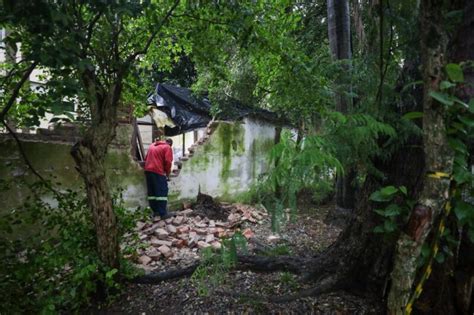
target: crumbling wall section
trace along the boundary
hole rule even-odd
[[[170,181],[170,199],[172,203],[178,200],[195,198],[199,190],[203,193],[226,200],[249,189],[251,185],[258,181],[258,176],[268,170],[268,155],[273,145],[275,133],[275,126],[251,118],[247,118],[240,122],[219,122],[217,127],[206,142],[193,148],[193,156],[183,162],[179,175]]]
[[[178,205],[181,200],[194,199],[199,191],[227,201],[237,194],[248,190],[258,179],[258,175],[266,171],[268,166],[267,157],[273,143],[275,127],[257,120],[247,118],[240,122],[220,122],[215,125],[211,134],[205,136],[206,140],[194,145],[191,154],[181,162],[179,173],[170,180],[170,205]],[[25,152],[35,169],[44,177],[59,185],[59,189],[69,189],[78,190],[82,189],[83,183],[76,170],[70,152],[73,142],[79,136],[76,131],[67,129],[61,135],[55,134],[48,142],[48,137],[42,133],[21,135]],[[132,132],[132,126],[124,124],[118,126],[116,139],[110,148],[106,163],[107,175],[111,189],[115,192],[121,191],[126,208],[147,207],[146,188],[143,170],[132,158],[130,145]],[[9,136],[4,135],[0,136],[0,179],[10,183],[9,189],[0,191],[0,213],[19,205],[31,193],[22,182],[32,182],[37,179],[27,168],[14,141]]]

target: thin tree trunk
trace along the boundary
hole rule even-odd
[[[407,230],[401,234],[397,243],[397,247],[392,274],[392,284],[388,300],[389,314],[401,314],[405,313],[415,279],[417,268],[417,260],[421,252],[421,248],[431,228],[443,210],[449,196],[449,175],[452,171],[453,155],[447,141],[445,121],[445,112],[443,106],[430,97],[429,92],[438,90],[445,63],[445,59],[447,44],[447,38],[446,29],[443,22],[444,0],[423,0],[421,6],[421,43],[423,66],[424,89],[423,106],[423,136],[426,168],[427,172],[439,172],[447,174],[446,178],[437,178],[426,176],[424,180],[424,185],[417,206],[412,211]]]
[[[328,27],[328,34],[331,53],[335,60],[345,60],[349,63],[343,66],[349,74],[350,66],[349,62],[352,56],[350,34],[350,21],[349,0],[327,0]],[[353,180],[355,177],[355,170],[351,168],[346,171],[346,175],[342,176],[337,176],[336,181],[336,206],[346,209],[353,209],[355,205]],[[344,114],[348,113],[352,102],[351,98],[345,93],[338,91],[335,96],[336,100],[336,110]],[[339,80],[337,89],[344,88],[350,89],[350,80],[346,78],[343,80]]]
[[[354,17],[354,27],[356,36],[358,40],[358,45],[357,45],[359,52],[363,52],[367,46],[367,42],[366,37],[361,11],[361,4],[360,0],[355,0],[353,1],[352,2],[352,9]]]
[[[280,127],[276,127],[275,130],[274,140],[274,144],[276,145],[280,143],[281,137],[282,128]],[[275,198],[279,199],[280,200],[282,196],[281,186],[277,184],[275,186]],[[277,157],[275,158],[274,167],[277,167],[279,164],[279,157]]]

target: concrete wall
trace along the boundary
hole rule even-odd
[[[179,175],[170,181],[170,202],[175,203],[180,200],[195,198],[200,187],[201,191],[224,200],[232,198],[235,194],[246,191],[257,179],[259,174],[267,169],[266,157],[273,143],[275,131],[274,126],[246,118],[243,122],[229,123],[219,123],[217,128],[203,144],[196,146],[194,155],[184,162]],[[115,191],[122,189],[126,207],[131,208],[146,207],[146,189],[143,171],[131,158],[129,143],[130,143],[131,127],[123,126],[117,130],[118,139],[109,151],[106,166],[110,186]],[[60,184],[59,189],[82,189],[83,183],[74,167],[74,162],[69,152],[71,147],[70,143],[25,142],[24,148],[34,167],[46,178]],[[30,193],[22,183],[20,179],[32,182],[36,178],[27,169],[13,140],[0,140],[0,178],[11,183],[8,191],[0,191],[0,213],[20,204]]]
[[[74,162],[70,154],[71,143],[63,142],[48,143],[35,141],[24,141],[23,145],[25,152],[33,166],[44,178],[50,180],[57,185],[57,189],[62,190],[70,189],[77,190],[83,189],[83,182],[75,168]],[[110,185],[113,191],[117,192],[122,189],[126,206],[132,208],[145,205],[146,194],[142,168],[131,159],[129,146],[116,146],[110,148],[106,163],[106,169]],[[27,168],[18,150],[15,142],[11,140],[2,140],[0,144],[0,178],[11,185],[7,191],[0,190],[0,213],[19,205],[31,194],[24,181],[31,183],[37,179]],[[123,127],[117,129],[117,138],[126,139],[129,144],[131,128]],[[50,196],[43,196],[47,201]]]
[[[196,148],[194,155],[189,160],[184,162],[180,174],[170,182],[170,199],[175,200],[193,198],[197,195],[199,189],[204,193],[224,199],[232,199],[232,196],[245,191],[258,180],[258,175],[267,170],[267,156],[273,144],[275,132],[274,126],[251,119],[244,119],[244,122],[228,123],[220,123],[207,142]]]

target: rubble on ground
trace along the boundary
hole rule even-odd
[[[253,229],[249,225],[257,225],[262,223],[267,214],[262,210],[247,205],[237,204],[218,204],[213,201],[213,218],[217,217],[220,219],[213,219],[203,215],[202,206],[197,211],[190,208],[177,212],[176,216],[163,220],[157,217],[147,222],[137,221],[135,230],[141,243],[135,255],[128,255],[141,267],[147,270],[161,269],[170,264],[188,265],[199,259],[199,251],[204,248],[210,247],[216,250],[222,248],[221,239],[232,237],[236,231],[241,232],[243,236],[249,239],[255,236]],[[219,215],[215,210],[219,208],[223,209]],[[208,199],[205,204],[210,204]],[[246,223],[244,228],[243,223]]]

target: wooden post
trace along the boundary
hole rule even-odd
[[[185,152],[186,147],[185,146],[185,133],[183,133],[182,146],[182,156],[184,157],[186,155]]]
[[[145,160],[145,151],[144,149],[142,140],[140,131],[138,125],[135,120],[135,122],[134,127],[136,135],[136,139],[138,142],[138,146],[139,154],[142,162],[143,161]]]
[[[132,118],[131,124],[133,129],[131,139],[131,154],[133,159],[138,161],[140,160],[139,158],[137,142],[137,125],[136,118]]]

